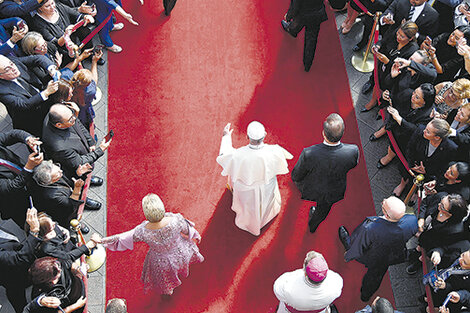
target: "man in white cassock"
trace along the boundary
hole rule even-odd
[[[227,124],[224,129],[219,155],[216,160],[223,168],[222,175],[227,176],[233,195],[232,210],[236,212],[235,222],[236,226],[255,235],[259,235],[262,228],[279,213],[281,205],[281,197],[278,186],[277,175],[289,173],[286,159],[294,158],[288,151],[278,145],[268,145],[263,142],[266,135],[264,126],[256,120],[248,124],[247,133],[250,144],[237,149],[232,147],[232,140],[231,135],[234,129],[230,129],[231,123]]]

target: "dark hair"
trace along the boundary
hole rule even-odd
[[[372,306],[372,313],[394,313],[394,309],[391,303],[387,299],[380,297],[376,302],[374,306]]]
[[[125,300],[117,298],[110,299],[106,307],[105,313],[127,313],[127,307],[125,303],[122,302]]]
[[[423,98],[425,102],[424,107],[427,108],[428,108],[434,104],[435,98],[435,93],[436,95],[435,89],[433,85],[429,83],[425,83],[421,85],[420,86],[420,87],[423,93]]]
[[[61,265],[57,258],[51,257],[45,257],[36,259],[29,269],[29,273],[33,284],[41,289],[49,289],[53,287],[52,281],[54,280],[61,271]]]
[[[42,237],[43,237],[54,229],[50,223],[47,223],[47,219],[50,219],[52,222],[52,219],[47,213],[43,212],[39,212],[37,216],[39,221],[40,227],[39,235]]]
[[[417,24],[410,20],[411,21],[407,21],[402,24],[399,29],[401,29],[404,33],[409,39],[416,40],[416,33],[418,33],[418,28]]]
[[[453,215],[448,220],[454,223],[458,223],[462,221],[464,217],[466,217],[468,212],[467,208],[467,204],[464,198],[459,194],[452,194],[448,195],[448,197],[449,202],[450,206],[449,209],[449,213]]]
[[[467,25],[461,25],[457,27],[453,30],[458,30],[462,32],[464,36],[464,38],[468,41],[466,42],[470,42],[470,27]]]
[[[444,138],[446,138],[449,134],[450,130],[450,126],[446,120],[438,118],[435,118],[429,122],[434,127],[436,131],[434,135],[439,137],[443,139]]]
[[[58,90],[50,96],[51,100],[51,102],[55,103],[59,103],[65,101],[67,101],[69,97],[69,93],[70,89],[74,90],[74,87],[70,81],[61,78],[58,82]]]
[[[339,142],[341,139],[344,133],[345,128],[344,126],[344,122],[340,115],[336,113],[333,113],[328,116],[323,124],[323,131],[325,136],[328,141],[333,142]]]
[[[450,162],[452,163],[448,166],[451,166],[455,164],[458,172],[458,179],[462,181],[462,182],[467,181],[469,176],[470,170],[469,164],[468,163],[459,161],[460,162]]]

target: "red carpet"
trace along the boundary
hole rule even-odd
[[[126,24],[124,30],[113,34],[113,40],[124,48],[123,53],[109,57],[109,126],[116,134],[109,152],[108,175],[108,235],[130,229],[143,220],[140,202],[145,193],[154,192],[160,195],[169,211],[177,212],[194,221],[203,238],[200,249],[207,261],[191,266],[190,274],[170,300],[162,302],[158,296],[143,294],[140,279],[142,264],[147,248],[145,244],[139,244],[133,252],[109,252],[107,263],[107,298],[118,297],[127,298],[131,313],[182,312],[269,312],[276,307],[277,301],[272,291],[273,281],[284,272],[300,268],[306,252],[314,249],[324,254],[331,268],[343,276],[345,284],[341,298],[336,303],[341,312],[351,312],[364,306],[359,299],[359,287],[365,268],[356,262],[345,263],[337,232],[338,225],[344,224],[351,230],[374,211],[364,160],[351,172],[345,200],[335,205],[330,215],[313,236],[307,229],[307,211],[310,204],[302,201],[288,174],[278,178],[284,205],[280,215],[264,228],[260,237],[255,237],[234,227],[234,213],[230,210],[231,196],[224,188],[226,179],[220,175],[221,169],[216,162],[223,127],[230,121],[234,127],[234,146],[247,144],[245,130],[249,121],[258,120],[267,127],[267,143],[279,143],[296,157],[289,164],[291,170],[303,147],[321,142],[321,122],[331,112],[341,113],[347,125],[344,141],[361,145],[333,13],[328,21],[322,25],[316,57],[310,73],[303,72],[302,58],[303,34],[295,40],[281,31],[280,22],[290,1],[231,0],[225,1],[209,0],[201,1],[179,0],[170,18],[163,17],[161,2],[148,2],[142,7],[135,1],[123,5],[139,23],[139,28]],[[392,298],[388,278],[382,284],[381,295]]]

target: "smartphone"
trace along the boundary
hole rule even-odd
[[[114,133],[115,132],[111,129],[105,137],[105,141],[108,142],[112,137],[113,139]]]
[[[32,202],[32,198],[33,197],[29,196],[29,201],[31,210],[33,207],[34,209],[33,200]]]
[[[93,49],[93,54],[97,54],[97,53],[101,52],[104,47],[104,45],[100,44],[98,45],[96,45]]]
[[[56,71],[53,76],[53,81],[56,82],[59,80],[59,71]]]
[[[26,26],[25,22],[22,20],[16,25],[18,25],[18,29],[20,30],[25,28]]]
[[[39,155],[41,152],[41,150],[40,145],[36,145],[37,154]]]

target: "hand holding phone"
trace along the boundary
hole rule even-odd
[[[25,22],[22,20],[16,25],[18,25],[18,29],[21,30],[25,28],[26,26]]]
[[[104,138],[106,142],[109,142],[114,135],[114,131],[111,129],[105,137],[106,138]]]

